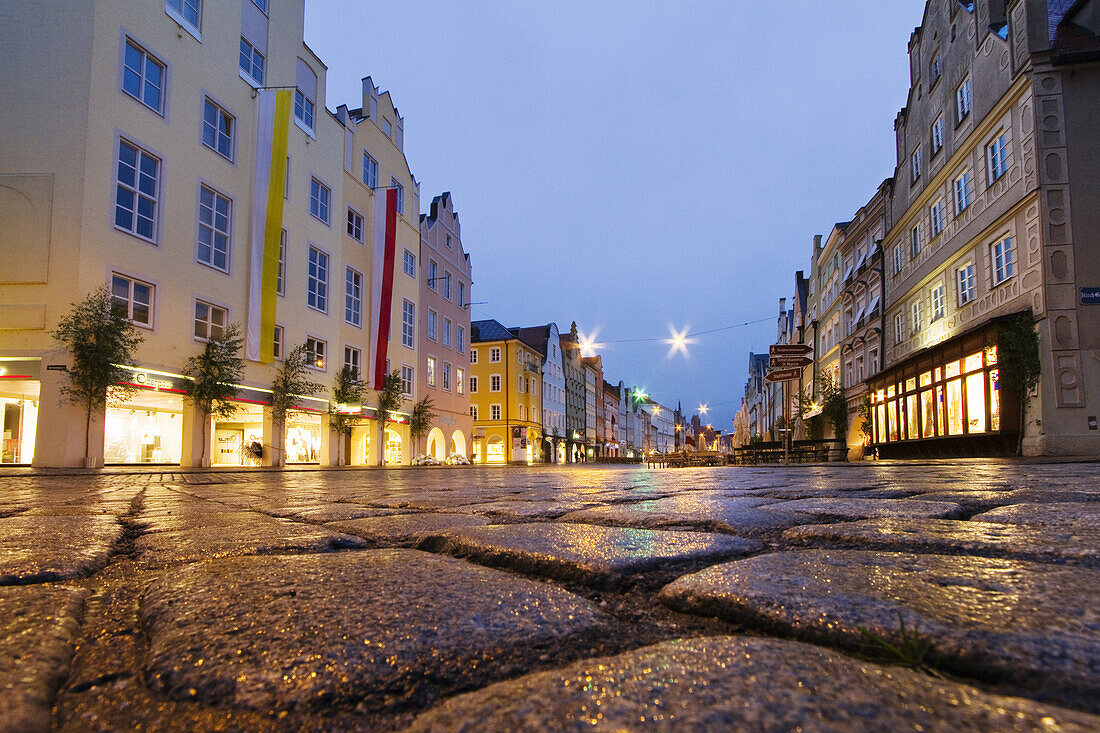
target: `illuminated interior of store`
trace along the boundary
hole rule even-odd
[[[4,380],[0,385],[0,453],[0,464],[29,464],[33,458],[38,411],[39,386],[37,381],[29,380]]]
[[[134,464],[138,463],[179,464],[181,458],[182,436],[182,397],[178,394],[149,390],[138,390],[129,401],[116,405],[109,405],[106,410],[104,440],[104,464]]]

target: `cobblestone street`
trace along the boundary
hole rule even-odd
[[[261,472],[109,471],[91,474],[10,469],[0,475],[0,730],[398,730],[634,729],[977,730],[1098,730],[1100,720],[1100,463],[959,461],[659,470],[634,467],[451,468]]]

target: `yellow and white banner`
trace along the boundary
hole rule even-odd
[[[248,360],[270,363],[274,360],[274,335],[277,285],[284,198],[287,172],[287,149],[292,98],[290,89],[266,90],[261,88],[258,92],[258,127],[253,190],[248,317],[246,333],[245,355]]]

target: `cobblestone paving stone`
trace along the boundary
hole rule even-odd
[[[79,623],[80,611],[87,591],[79,588],[60,586],[0,588],[0,685],[0,730],[11,731],[34,730],[48,727],[54,692],[67,671]]]
[[[899,617],[904,619],[908,632],[931,644],[931,657],[947,669],[963,675],[987,675],[1061,692],[1100,711],[1100,612],[1093,593],[1066,592],[1070,589],[1100,589],[1100,570],[967,556],[835,550],[808,550],[774,553],[718,565],[679,579],[660,591],[661,600],[676,610],[726,617],[752,626],[853,649],[866,646],[867,630],[900,646],[905,640]]]
[[[808,525],[784,530],[783,540],[800,545],[817,545],[825,543],[861,548],[979,555],[1031,561],[1062,562],[1095,566],[1100,564],[1100,526],[1086,525],[1046,528],[987,522],[931,519],[882,518],[826,525]]]
[[[434,731],[525,730],[576,731],[596,729],[625,730],[804,730],[845,732],[867,730],[969,730],[984,731],[1095,730],[1100,718],[1029,701],[987,694],[971,687],[906,670],[879,666],[806,644],[747,637],[706,637],[660,643],[616,656],[581,661],[558,670],[537,673],[453,698],[415,719],[409,733]]]
[[[499,730],[515,720],[550,729],[572,728],[594,709],[621,728],[640,727],[640,715],[663,717],[655,727],[853,729],[937,728],[1012,729],[1100,728],[1083,713],[1100,713],[1100,621],[1090,605],[1097,594],[1100,463],[969,460],[650,470],[643,467],[580,466],[382,470],[184,471],[173,469],[83,471],[0,469],[0,651],[6,659],[41,660],[0,668],[0,730],[396,730],[412,723],[433,729]],[[932,641],[930,659],[957,679],[867,661],[859,625],[887,637],[895,631],[901,606],[913,637]],[[782,597],[788,614],[774,621],[717,607],[725,583],[698,584],[709,573],[728,581],[728,567],[750,568],[754,603]],[[669,609],[666,581],[671,589],[694,584],[692,612]],[[819,632],[821,615],[835,619],[834,628]],[[590,675],[590,689],[573,686]]]
[[[748,554],[762,549],[760,542],[729,536],[698,532],[615,528],[591,525],[556,523],[534,523],[493,526],[456,530],[424,538],[419,547],[454,555],[489,565],[602,588],[613,588],[642,574]]]

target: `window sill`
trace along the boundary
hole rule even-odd
[[[201,44],[202,38],[201,31],[193,25],[190,21],[186,19],[172,8],[165,6],[165,12],[181,29],[185,31]]]
[[[239,77],[251,86],[255,90],[260,89],[263,85],[263,83],[255,79],[249,74],[238,67],[238,71]]]
[[[149,238],[118,226],[114,225],[112,228],[116,231],[127,235],[141,241],[154,246],[159,247],[158,242],[154,239]]]
[[[314,130],[303,122],[297,117],[295,115],[294,120],[295,125],[305,133],[309,137],[314,140],[316,140],[316,136]]]

